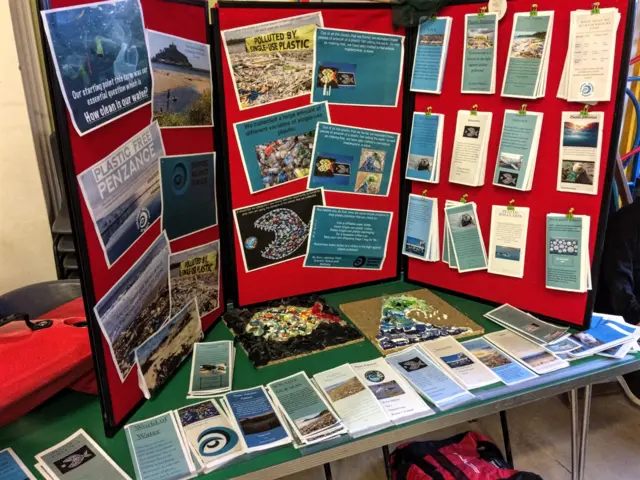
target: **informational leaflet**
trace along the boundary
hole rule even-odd
[[[594,313],[592,317],[590,328],[594,328],[598,324],[605,321],[610,322],[608,325],[616,330],[629,334],[633,340],[626,342],[618,346],[609,348],[598,352],[598,355],[604,357],[620,359],[624,358],[628,353],[637,352],[639,348],[638,343],[638,339],[640,339],[640,327],[626,323],[623,317],[615,315]]]
[[[220,467],[235,458],[245,453],[239,434],[234,428],[227,416],[212,399],[203,402],[189,405],[174,411],[175,418],[185,443],[188,447],[192,456],[197,460],[198,467],[207,473]]]
[[[106,263],[109,268],[142,236],[145,231],[161,217],[162,205],[158,167],[159,159],[165,152],[158,124],[154,122],[94,165],[77,176],[78,182],[105,256]]]
[[[157,121],[162,128],[180,128],[213,127],[212,110],[212,91],[211,60],[209,45],[153,30],[146,29],[153,77],[153,119]]]
[[[445,411],[472,400],[476,397],[448,375],[428,356],[421,350],[413,346],[396,353],[385,356],[387,363],[405,378],[416,390],[420,394],[439,409]]]
[[[353,438],[357,438],[391,426],[392,423],[372,392],[362,382],[348,363],[339,367],[316,374],[313,378],[342,420]]]
[[[271,397],[287,418],[295,431],[297,436],[304,443],[312,443],[319,435],[321,441],[326,440],[329,433],[334,434],[345,433],[346,430],[340,420],[329,405],[308,378],[305,372],[298,373],[267,384],[267,389]]]
[[[304,262],[304,267],[313,267],[368,270],[381,270],[384,264],[393,212],[388,212],[331,207],[315,206],[313,212],[307,250]]]
[[[317,122],[330,122],[329,110],[326,101],[269,115],[234,124],[235,133],[250,191],[254,193],[300,179],[306,178],[309,174],[312,158],[312,152],[316,134]]]
[[[131,457],[133,462],[137,480],[178,480],[195,477],[196,468],[188,448],[179,430],[177,422],[171,411],[142,421],[131,423],[125,426],[125,433]]]
[[[487,258],[485,246],[478,220],[475,202],[469,202],[458,206],[454,206],[445,208],[445,222],[450,234],[450,248],[453,252],[457,268],[460,273],[487,269]],[[449,257],[451,260],[451,250]]]
[[[324,187],[325,190],[356,194],[388,196],[395,162],[398,151],[400,134],[395,133],[319,122],[316,129],[308,184],[308,188]]]
[[[444,263],[448,264],[450,268],[454,268],[457,269],[457,265],[454,254],[451,249],[451,243],[450,239],[451,235],[446,220],[444,223],[443,248],[442,246],[442,259]],[[445,200],[445,210],[452,206],[456,206],[464,204],[457,201],[449,200]]]
[[[494,174],[493,184],[502,187],[525,191],[531,190],[534,174],[543,120],[543,113],[525,111],[505,110],[504,120],[497,161]]]
[[[383,358],[378,358],[374,360],[350,364],[363,384],[371,390],[384,409],[390,420],[396,425],[434,414],[435,412],[423,401],[419,395],[404,378],[391,368]]]
[[[623,324],[605,319],[594,314],[592,318],[590,328],[584,331],[571,335],[570,339],[579,344],[579,348],[570,351],[569,356],[576,358],[581,358],[592,355],[619,345],[630,342],[637,341],[638,336],[634,327],[628,328]]]
[[[415,92],[440,94],[446,65],[452,21],[452,17],[438,17],[434,19],[426,17],[419,26],[410,89]]]
[[[412,126],[406,172],[405,177],[411,180],[433,183],[439,183],[441,152],[445,115],[439,114],[414,112]]]
[[[488,145],[490,136],[492,119],[492,112],[458,111],[449,177],[449,182],[471,186],[479,186],[484,185]]]
[[[523,278],[524,273],[528,226],[530,209],[525,207],[501,206],[493,205],[492,210],[489,251],[488,256],[488,272],[491,273],[519,278]]]
[[[129,476],[115,463],[83,429],[79,430],[61,442],[35,456],[36,460],[51,478],[57,480],[79,480],[83,479],[108,480],[132,480]]]
[[[318,28],[315,35],[314,69],[312,79],[312,103],[327,101],[331,104],[396,107],[398,103],[404,56],[404,36],[336,29]]]
[[[462,342],[462,345],[474,355],[478,360],[491,369],[492,372],[499,377],[502,382],[509,386],[537,377],[537,375],[495,347],[484,338],[478,338]]]
[[[618,27],[620,14],[617,8],[601,8],[597,14],[593,14],[588,10],[573,11],[571,14],[570,41],[567,57],[568,61],[566,84],[566,93],[568,101],[583,102],[611,101],[611,95],[613,71]]]
[[[169,243],[166,236],[163,232],[137,261],[97,303],[93,309],[103,334],[109,346],[111,355],[118,372],[121,382],[126,378],[134,364],[134,350],[152,335],[169,318],[170,312],[169,279]]]
[[[6,448],[0,451],[0,480],[36,480],[24,463],[20,459],[11,448]]]
[[[484,338],[516,360],[537,374],[540,375],[564,368],[568,367],[569,363],[559,358],[554,354],[547,351],[542,347],[533,343],[521,336],[509,330],[502,330],[485,335]]]
[[[166,230],[169,239],[174,240],[203,230],[217,225],[217,214],[215,182],[215,152],[185,155],[165,156],[160,159],[160,168],[162,199],[162,229]],[[189,215],[184,212],[197,212],[197,215]]]
[[[192,299],[187,305],[135,350],[135,360],[138,367],[139,385],[147,399],[156,393],[158,389],[168,381],[178,369],[182,363],[191,353],[193,344],[201,339],[203,335],[200,317],[196,300]]]
[[[201,317],[205,316],[219,307],[220,277],[219,239],[209,243],[175,253],[170,254],[170,268],[169,275],[171,306],[172,313],[176,315],[192,298],[196,298]]]
[[[541,320],[508,304],[505,304],[485,314],[485,317],[518,334],[526,337],[532,341],[541,345],[545,345],[559,341],[563,337],[567,334],[568,327],[561,327]]]
[[[313,75],[315,40],[315,29],[323,26],[322,14],[317,12],[221,31],[222,42],[233,80],[234,90],[241,110],[306,95],[312,91],[309,80]],[[269,71],[264,70],[269,64]]]
[[[405,230],[402,251],[404,255],[422,260],[434,262],[439,261],[439,240],[438,199],[414,194],[410,194],[408,200],[407,215],[405,225]]]
[[[224,393],[231,390],[232,386],[235,349],[232,341],[216,341],[218,342],[195,343],[193,347],[193,355],[190,375],[189,394],[190,397],[199,396],[211,396]]]
[[[240,208],[233,211],[237,234],[240,240],[242,256],[245,268],[247,272],[275,265],[305,255],[308,237],[310,232],[313,206],[325,204],[323,190],[319,188]]]
[[[548,61],[553,27],[554,11],[538,11],[535,16],[528,13],[519,13],[515,14],[502,92],[502,96],[532,99],[543,97],[548,73]]]
[[[495,90],[498,35],[498,16],[492,13],[482,15],[474,14],[465,14],[465,34],[463,60],[462,93],[494,94]]]
[[[80,137],[151,102],[153,85],[146,40],[142,9],[139,0],[116,0],[41,11],[43,26],[51,52],[56,74],[72,122]]]
[[[563,112],[557,186],[558,191],[597,195],[598,189],[604,120],[604,112],[591,112],[587,114],[580,112]]]
[[[591,288],[591,267],[588,250],[589,245],[590,217],[583,215],[575,215],[571,216],[560,214],[547,214],[546,231],[546,288],[577,292],[585,292]]]
[[[446,336],[434,340],[420,343],[419,346],[423,351],[433,359],[448,373],[458,381],[461,385],[470,390],[487,386],[496,383],[500,381],[499,377],[480,361],[468,350],[464,346],[451,336]]]
[[[564,354],[577,349],[581,347],[581,343],[574,340],[568,337],[544,346],[546,350],[557,355]]]
[[[236,425],[241,434],[242,443],[248,453],[267,450],[291,443],[291,438],[284,426],[277,410],[271,401],[264,387],[260,386],[254,388],[227,393],[223,398],[227,405],[232,420]]]

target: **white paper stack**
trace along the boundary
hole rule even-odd
[[[458,111],[456,128],[448,182],[471,186],[480,186],[484,185],[486,169],[488,147],[492,120],[492,112],[480,112],[475,110],[467,111]]]
[[[593,104],[600,101],[610,101],[611,97],[614,62],[616,48],[617,32],[621,17],[617,8],[603,8],[596,10],[577,10],[571,12],[571,18],[569,38],[569,46],[558,91],[557,97],[573,102]]]
[[[356,438],[390,427],[392,423],[372,392],[362,382],[348,363],[339,367],[314,375],[314,380],[344,423],[352,437]]]
[[[193,350],[188,399],[195,399],[219,396],[232,390],[232,385],[236,350],[232,340],[212,342],[195,343]]]
[[[485,317],[523,337],[532,342],[542,346],[553,344],[562,340],[568,336],[568,327],[564,326],[557,326],[539,319],[532,315],[508,304],[505,304],[485,314]]]
[[[547,248],[546,263],[546,288],[572,292],[584,293],[592,289],[591,266],[589,251],[590,217],[585,215],[561,214],[547,214],[547,227],[546,244]]]
[[[389,366],[389,365],[382,357],[375,360],[351,364],[360,379],[373,393],[384,409],[387,415],[394,424],[398,425],[431,415],[435,413],[422,399],[409,383]]]
[[[403,254],[413,258],[431,262],[436,262],[440,260],[439,241],[439,232],[438,199],[412,194],[410,194],[408,203],[403,246]]]

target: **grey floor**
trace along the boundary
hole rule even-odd
[[[588,444],[586,480],[640,480],[640,409],[629,403],[617,386],[612,384],[602,392],[597,391],[593,399]],[[508,416],[515,467],[519,469],[536,473],[546,480],[571,480],[570,413],[565,397],[554,397],[508,411]],[[331,464],[334,480],[386,480],[382,450],[375,450],[351,457]],[[502,448],[502,436],[498,414],[413,440],[443,438],[468,430],[475,430],[489,437]],[[286,479],[324,480],[324,470],[320,467],[286,477]]]

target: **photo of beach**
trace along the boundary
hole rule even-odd
[[[295,419],[295,425],[303,436],[307,436],[319,431],[324,430],[338,423],[337,418],[328,410],[326,409],[321,412],[312,414],[308,416]]]
[[[464,344],[476,357],[482,363],[489,368],[493,369],[505,365],[513,363],[505,356],[501,354],[493,348],[488,345],[484,346],[472,347],[468,344]]]
[[[153,119],[158,121],[160,127],[191,127],[212,126],[212,88],[210,58],[208,45],[147,29],[149,49],[153,76]]]
[[[422,34],[419,38],[419,45],[436,46],[442,46],[444,42],[444,34]]]
[[[404,395],[404,391],[398,383],[394,380],[388,382],[376,385],[369,386],[370,389],[374,394],[378,400],[382,400],[395,397],[397,396]]]
[[[467,32],[467,42],[466,49],[490,49],[494,48],[495,35],[495,31],[493,29],[485,28],[469,28]]]
[[[520,261],[521,255],[521,249],[516,247],[508,247],[496,245],[495,257],[498,259],[508,260],[515,261]]]
[[[542,59],[544,47],[547,32],[520,32],[516,31],[512,44],[510,56],[511,58]]]
[[[556,358],[551,354],[547,352],[541,352],[522,357],[521,360],[528,364],[531,367],[535,369],[547,364],[555,362]]]
[[[364,385],[355,376],[348,379],[335,385],[331,385],[325,388],[325,392],[333,402],[336,402],[365,390]]]

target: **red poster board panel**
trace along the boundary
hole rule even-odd
[[[160,220],[151,226],[132,246],[128,251],[109,268],[86,204],[79,190],[76,175],[89,168],[150,124],[152,119],[152,110],[149,104],[81,137],[75,130],[67,113],[60,92],[56,89],[54,96],[56,107],[57,128],[63,153],[63,164],[69,196],[69,207],[77,240],[83,289],[89,322],[95,366],[101,394],[107,434],[113,434],[143,397],[138,385],[137,373],[134,367],[124,383],[120,381],[108,347],[93,313],[93,307],[127,271],[160,234]],[[146,28],[208,44],[205,10],[203,7],[159,0],[141,0]],[[162,137],[167,155],[187,154],[213,151],[213,130],[209,127],[162,129]],[[171,242],[171,252],[175,253],[220,239],[219,226],[211,228]],[[203,329],[209,328],[223,312],[222,286],[220,286],[219,308],[202,318]],[[50,0],[49,8],[71,7],[88,3],[81,0]],[[49,73],[51,85],[56,83]],[[45,44],[45,52],[50,51]]]
[[[295,295],[322,291],[397,277],[398,268],[398,212],[400,201],[400,147],[395,160],[389,196],[381,197],[325,192],[326,205],[332,206],[393,212],[386,257],[382,270],[377,271],[313,268],[303,268],[303,258],[297,258],[283,263],[247,273],[244,266],[241,252],[243,247],[234,227],[235,263],[238,291],[238,304],[242,306]],[[286,100],[241,111],[235,95],[229,64],[221,46],[226,132],[226,158],[230,180],[231,207],[235,209],[297,193],[306,190],[306,179],[294,181],[266,190],[251,194],[246,177],[233,127],[235,123],[311,104],[309,95]],[[390,8],[383,6],[364,9],[334,5],[332,9],[318,4],[271,5],[267,8],[244,7],[242,3],[234,5],[227,2],[219,4],[218,12],[219,30],[224,30],[321,11],[325,27],[388,34],[404,35],[404,29],[393,29]],[[396,108],[329,105],[331,123],[402,133],[402,90]],[[216,41],[222,41],[216,32]]]
[[[590,110],[604,112],[605,122],[599,180],[598,195],[589,195],[558,192],[556,188],[562,111],[579,111],[584,105],[556,98],[569,41],[570,11],[578,9],[591,9],[592,1],[574,0],[570,2],[543,0],[537,2],[539,11],[551,10],[555,11],[546,96],[535,101],[500,97],[505,70],[514,14],[531,10],[531,0],[509,0],[507,15],[499,21],[496,95],[461,95],[462,59],[464,36],[464,14],[478,12],[478,5],[459,5],[446,7],[438,15],[453,17],[448,58],[441,95],[416,94],[415,111],[424,112],[428,106],[433,106],[433,112],[445,114],[440,184],[412,183],[412,192],[420,194],[427,187],[428,195],[439,199],[441,240],[444,233],[444,203],[446,199],[459,200],[465,192],[476,205],[483,236],[488,249],[492,205],[507,205],[512,198],[517,206],[530,207],[530,215],[524,276],[520,279],[491,274],[481,271],[461,274],[442,262],[430,263],[408,258],[408,279],[500,303],[509,303],[526,310],[578,325],[583,324],[588,307],[588,294],[557,291],[545,288],[546,236],[546,214],[551,213],[566,213],[573,206],[576,214],[589,215],[591,219],[589,250],[591,261],[598,254],[595,250],[597,235],[606,220],[600,218],[602,203],[608,204],[607,161],[611,145],[618,145],[613,126],[620,69],[615,67],[612,82],[612,101],[599,103]],[[520,110],[522,103],[527,103],[527,111],[544,112],[541,139],[531,192],[523,192],[492,185],[505,109]],[[457,114],[458,110],[470,110],[475,103],[479,111],[493,111],[492,128],[488,152],[485,184],[481,187],[469,187],[448,182]],[[621,65],[628,11],[628,0],[609,0],[601,2],[601,8],[617,6],[622,16],[617,36],[615,66]]]

